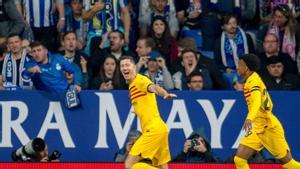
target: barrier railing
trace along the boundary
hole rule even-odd
[[[124,169],[124,167],[123,163],[0,163],[0,168],[3,169],[55,169]],[[232,164],[186,164],[180,163],[176,164],[172,163],[174,164],[169,164],[169,168],[172,169],[235,169],[235,166]],[[251,169],[282,169],[281,165],[277,164],[252,164],[250,165]]]

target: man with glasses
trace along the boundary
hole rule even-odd
[[[285,73],[296,74],[298,74],[298,71],[297,66],[295,61],[293,61],[289,55],[285,53],[280,52],[278,39],[276,35],[272,33],[267,33],[264,39],[263,45],[263,49],[264,49],[263,53],[259,54],[259,56],[261,64],[261,69],[260,73],[264,74],[267,72],[266,68],[267,64],[267,60],[272,57],[276,57],[276,56],[280,57],[282,61],[285,68]]]
[[[190,90],[193,91],[199,91],[203,90],[204,84],[204,77],[202,73],[198,71],[194,71],[189,75],[188,80],[188,84],[187,84]]]

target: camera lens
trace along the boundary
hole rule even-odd
[[[49,161],[54,160],[55,160],[59,159],[62,154],[57,150],[53,151],[51,155],[49,157]]]

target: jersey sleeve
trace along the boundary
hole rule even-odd
[[[261,88],[258,82],[257,81],[253,81],[247,84],[250,93],[249,100],[250,98],[250,103],[248,105],[248,111],[247,119],[252,120],[256,117],[256,115],[259,110],[261,106],[261,99],[262,97]]]
[[[137,77],[138,79],[137,78],[136,85],[137,89],[143,92],[148,92],[148,86],[152,84],[152,82],[148,77],[144,76],[140,75],[142,76]]]

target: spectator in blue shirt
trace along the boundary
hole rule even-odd
[[[47,49],[42,43],[37,41],[31,45],[32,49],[33,60],[32,60],[25,65],[26,71],[26,75],[30,76],[36,89],[40,90],[53,91],[57,91],[66,90],[69,85],[65,74],[68,73],[73,75],[73,82],[78,92],[81,90],[79,77],[78,73],[80,72],[76,70],[70,62],[65,59],[61,55],[49,53]]]

